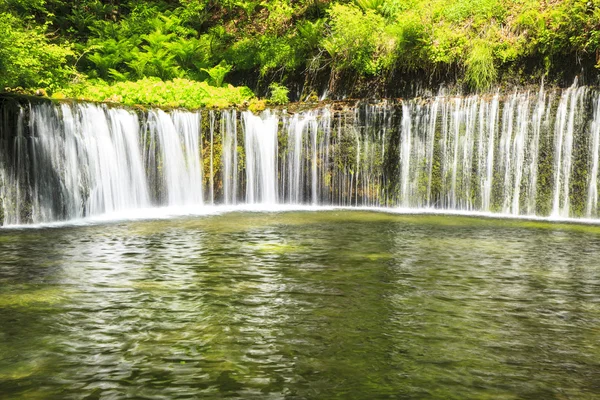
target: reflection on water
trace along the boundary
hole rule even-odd
[[[268,399],[273,398],[592,398],[600,388],[600,227],[436,216],[395,215],[358,211],[234,214],[81,227],[0,231],[0,398],[67,399],[240,397]]]

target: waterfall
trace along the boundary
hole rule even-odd
[[[245,132],[246,180],[246,203],[276,203],[278,199],[277,184],[277,172],[278,120],[277,116],[271,114],[265,111],[261,117],[253,115],[250,111],[245,111],[243,117]]]
[[[3,192],[4,218],[6,224],[20,224],[28,221],[39,222],[78,218],[88,215],[113,212],[122,209],[146,207],[150,205],[142,160],[139,151],[139,122],[136,115],[124,110],[103,108],[89,104],[73,106],[43,104],[30,109],[28,127],[21,118],[13,138],[16,162],[12,168],[3,168]]]
[[[478,169],[481,195],[481,210],[486,212],[490,210],[492,195],[492,183],[494,168],[494,154],[496,139],[496,126],[498,122],[499,100],[499,96],[497,93],[488,104],[482,99],[480,100],[479,125],[478,141],[479,145],[478,150]]]
[[[214,204],[214,137],[215,119],[216,117],[214,111],[211,110],[209,113],[210,123],[210,152],[209,163],[210,167],[209,172],[209,201],[211,205]]]
[[[287,154],[287,181],[284,181],[285,189],[287,189],[287,199],[289,203],[298,204],[302,202],[303,198],[303,187],[301,177],[303,177],[302,170],[302,164],[304,149],[303,143],[304,133],[307,125],[314,125],[308,122],[314,122],[314,117],[312,114],[306,115],[300,115],[296,114],[289,120],[284,121],[287,126],[288,138],[287,146],[289,150]]]
[[[589,176],[589,187],[587,199],[586,217],[593,217],[597,216],[598,202],[598,179],[599,159],[600,137],[600,100],[594,109],[593,121],[591,125],[591,129],[592,137],[591,146],[589,150],[592,158],[592,164]]]
[[[170,115],[161,110],[149,111],[148,121],[149,133],[152,142],[156,144],[158,156],[158,166],[154,167],[160,169],[162,180],[160,187],[161,197],[165,200],[162,204],[170,206],[177,206],[202,204],[203,200],[202,169],[200,168],[201,162],[199,150],[200,142],[200,121],[199,114],[176,111]],[[139,153],[138,148],[132,149],[132,153]],[[141,182],[145,181],[143,173],[140,177]]]
[[[555,152],[556,156],[554,183],[555,181],[552,214],[554,216],[569,217],[570,204],[569,187],[572,169],[573,145],[576,120],[580,118],[582,114],[582,101],[586,91],[586,87],[576,87],[577,82],[563,93],[558,106],[556,126],[555,130],[556,142]]]
[[[286,133],[287,139],[280,164],[282,172],[280,193],[281,191],[284,201],[291,204],[309,203],[315,205],[325,201],[323,191],[323,183],[327,177],[329,159],[331,124],[330,113],[329,109],[324,109],[295,114],[290,117],[282,117],[282,131]]]
[[[401,178],[400,176],[401,187],[400,194],[402,206],[408,207],[411,196],[410,184],[411,182],[410,177],[411,173],[410,169],[412,141],[411,128],[412,128],[411,113],[407,103],[402,106],[401,148],[400,157],[400,162]]]
[[[220,129],[222,136],[223,187],[223,199],[225,204],[236,204],[238,193],[238,170],[237,129],[236,118],[237,114],[235,110],[227,110],[223,112],[220,124]]]
[[[597,218],[600,172],[600,92],[576,83],[565,90],[541,88],[535,91],[496,92],[489,95],[455,96],[441,92],[433,98],[325,107],[293,113],[282,110],[265,111],[258,116],[249,111],[137,111],[94,104],[6,101],[0,104],[0,221],[5,225],[56,221],[158,206],[196,206],[204,204],[292,204],[424,208],[566,218],[578,217]]]
[[[79,156],[85,158],[79,162],[83,170],[89,170],[89,192],[87,211],[90,214],[111,213],[119,210],[149,206],[149,200],[147,186],[144,180],[143,164],[138,150],[139,146],[139,123],[136,116],[128,111],[115,109],[104,110],[96,106],[84,105],[77,110],[80,115],[79,124],[68,126],[76,131],[63,130],[65,140],[69,137],[76,137],[77,133],[81,134],[82,143],[82,151]],[[63,171],[65,178],[61,181],[80,180],[71,176],[74,172],[72,168],[57,168]],[[76,147],[60,145],[65,151],[65,158],[75,162],[76,155],[68,152]],[[41,123],[38,130],[40,140],[46,135],[50,136],[55,133],[44,129],[45,123]],[[80,208],[76,206],[72,209],[67,214],[81,216]],[[51,157],[51,162],[58,158]],[[78,190],[68,192],[75,194]]]

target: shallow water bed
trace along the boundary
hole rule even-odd
[[[591,398],[600,392],[600,226],[432,215],[400,215],[363,211],[331,210],[317,212],[239,213],[149,221],[120,222],[97,225],[0,231],[0,398],[58,399],[163,398],[324,398]]]

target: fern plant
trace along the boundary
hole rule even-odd
[[[274,82],[270,84],[269,88],[271,92],[271,95],[269,99],[269,104],[279,105],[283,105],[289,103],[288,92],[289,94],[289,89],[283,85]]]
[[[203,68],[201,70],[207,73],[210,77],[214,86],[219,87],[223,86],[224,79],[227,74],[231,71],[232,66],[223,61],[219,64],[209,69]]]
[[[364,11],[370,10],[377,11],[384,5],[385,1],[386,0],[355,0],[355,3]]]

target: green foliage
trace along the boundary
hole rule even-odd
[[[321,43],[323,47],[333,59],[335,68],[340,69],[352,68],[361,73],[373,75],[383,70],[391,65],[394,59],[395,38],[387,33],[385,19],[370,9],[363,12],[355,6],[334,4],[329,11],[331,19],[331,33],[323,39]]]
[[[281,37],[274,35],[264,35],[254,39],[247,38],[234,43],[225,54],[226,60],[241,70],[254,70],[259,72],[260,76],[264,76],[268,73],[275,70],[292,70],[301,65],[300,53],[303,47],[296,47],[294,41],[287,37]]]
[[[270,104],[281,105],[288,104],[289,100],[288,96],[289,90],[288,88],[280,84],[274,82],[269,85],[271,96],[270,94],[269,102]]]
[[[472,89],[484,90],[489,88],[495,80],[497,76],[497,72],[494,63],[494,58],[492,48],[489,43],[483,42],[478,42],[472,48],[466,61],[466,70],[465,79]]]
[[[504,4],[507,3],[499,0],[454,0],[448,2],[439,12],[439,16],[442,17],[451,22],[457,23],[469,19],[479,20],[483,19],[488,20],[492,18],[502,20],[506,11]]]
[[[206,72],[210,77],[214,86],[219,87],[223,86],[224,79],[227,74],[231,71],[232,66],[223,61],[221,63],[209,69],[202,69],[202,71]]]
[[[424,76],[456,76],[454,71],[464,71],[464,75],[455,77],[477,91],[487,88],[508,73],[521,73],[524,78],[537,80],[544,74],[551,74],[577,63],[600,67],[600,0],[568,0],[540,2],[536,0],[237,0],[119,0],[113,1],[91,0],[6,0],[0,3],[0,28],[4,34],[0,39],[0,82],[3,86],[32,88],[65,86],[74,78],[102,79],[107,82],[127,82],[153,77],[166,81],[178,79],[205,80],[216,86],[222,86],[226,73],[235,72],[235,79],[278,81],[285,83],[290,77],[304,79],[310,85],[317,74],[332,74],[333,79],[338,76],[362,76],[382,83],[399,72],[422,72]]]
[[[109,71],[118,68],[122,69],[123,66],[131,62],[133,58],[133,50],[136,45],[137,38],[125,39],[118,40],[113,38],[109,38],[100,43],[92,45],[89,47],[96,50],[87,56],[87,60],[93,64],[95,68],[95,72],[101,77],[106,78],[109,76]]]
[[[385,0],[379,9],[381,13],[389,17],[393,17],[404,11],[410,10],[410,9],[414,8],[413,1],[407,0]]]
[[[307,47],[311,49],[317,48],[323,32],[325,24],[325,19],[319,19],[315,21],[304,21],[298,25],[298,33],[303,43],[302,44]]]
[[[155,105],[171,107],[184,107],[190,109],[194,109],[202,107],[214,107],[223,108],[235,105],[240,105],[254,97],[252,91],[246,87],[236,87],[230,86],[226,88],[210,86],[207,82],[198,82],[185,79],[175,79],[171,81],[164,81],[155,78],[145,78],[137,81],[119,82],[111,84],[101,80],[93,81],[78,85],[73,85],[55,97],[71,97],[83,100],[107,102],[117,102],[129,105]]]
[[[49,43],[45,33],[45,27],[29,28],[24,26],[19,19],[7,13],[0,13],[0,67],[0,88],[9,87],[33,88],[40,87],[54,89],[67,83],[73,77],[74,70],[66,64],[68,59],[74,55],[68,44],[60,45]]]
[[[293,10],[287,1],[275,1],[273,2],[263,2],[269,13],[266,22],[266,28],[268,33],[277,35],[284,34],[290,24],[293,14]]]
[[[295,53],[294,44],[288,38],[284,37],[270,36],[263,36],[259,43],[259,50],[256,55],[259,66],[260,73],[264,76],[267,72],[281,68],[291,70],[298,66],[299,63]]]
[[[392,31],[396,37],[397,41],[396,53],[400,61],[399,65],[408,70],[413,69],[417,69],[431,62],[431,54],[427,54],[427,50],[431,39],[426,27],[418,16],[413,13],[407,13],[400,19],[396,23]]]
[[[192,31],[182,26],[182,20],[175,16],[162,16],[149,18],[138,24],[133,24],[147,14],[147,10],[136,10],[129,20],[122,21],[117,25],[101,22],[90,28],[98,36],[88,41],[89,46],[95,49],[86,59],[94,65],[94,72],[103,79],[111,79],[115,74],[109,74],[110,69],[118,70],[123,75],[138,79],[148,76],[154,76],[166,80],[196,74],[206,65],[206,60],[200,56],[207,46],[206,41],[188,36],[192,35]]]
[[[386,2],[384,1],[386,0],[355,0],[355,2],[362,10],[366,11],[370,10],[377,11],[383,7]]]

